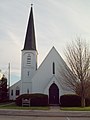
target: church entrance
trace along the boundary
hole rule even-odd
[[[50,86],[49,91],[49,104],[52,105],[58,105],[59,103],[59,90],[58,86],[54,83]]]

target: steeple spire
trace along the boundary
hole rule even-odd
[[[33,4],[31,4],[31,8],[30,15],[27,28],[26,36],[25,40],[24,49],[22,50],[36,50],[36,46],[35,35],[34,25],[33,12],[33,6],[32,8]]]

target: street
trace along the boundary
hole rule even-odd
[[[24,116],[4,116],[0,115],[0,120],[90,120],[90,117],[38,117]]]

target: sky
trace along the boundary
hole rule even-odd
[[[82,38],[82,39],[87,41],[89,45],[90,43],[90,0],[0,0],[0,68],[3,74],[4,73],[8,78],[8,65],[10,62],[10,68],[11,74],[10,79],[10,83],[13,84],[19,80],[21,79],[21,50],[23,49],[28,20],[29,15],[31,6],[32,3],[33,5],[33,9],[35,28],[36,40],[38,55],[38,66],[39,66],[46,56],[52,47],[54,46],[58,52],[59,52],[63,59],[65,59],[64,56],[64,52],[65,48],[71,41],[76,39],[78,37]]]

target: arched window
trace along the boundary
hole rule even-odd
[[[29,94],[29,89],[27,89],[27,94]]]
[[[20,88],[18,87],[16,87],[16,96],[20,95]]]
[[[13,96],[13,90],[11,90],[11,96]]]
[[[53,68],[52,71],[53,69],[53,74],[55,74],[55,63],[53,61]]]

